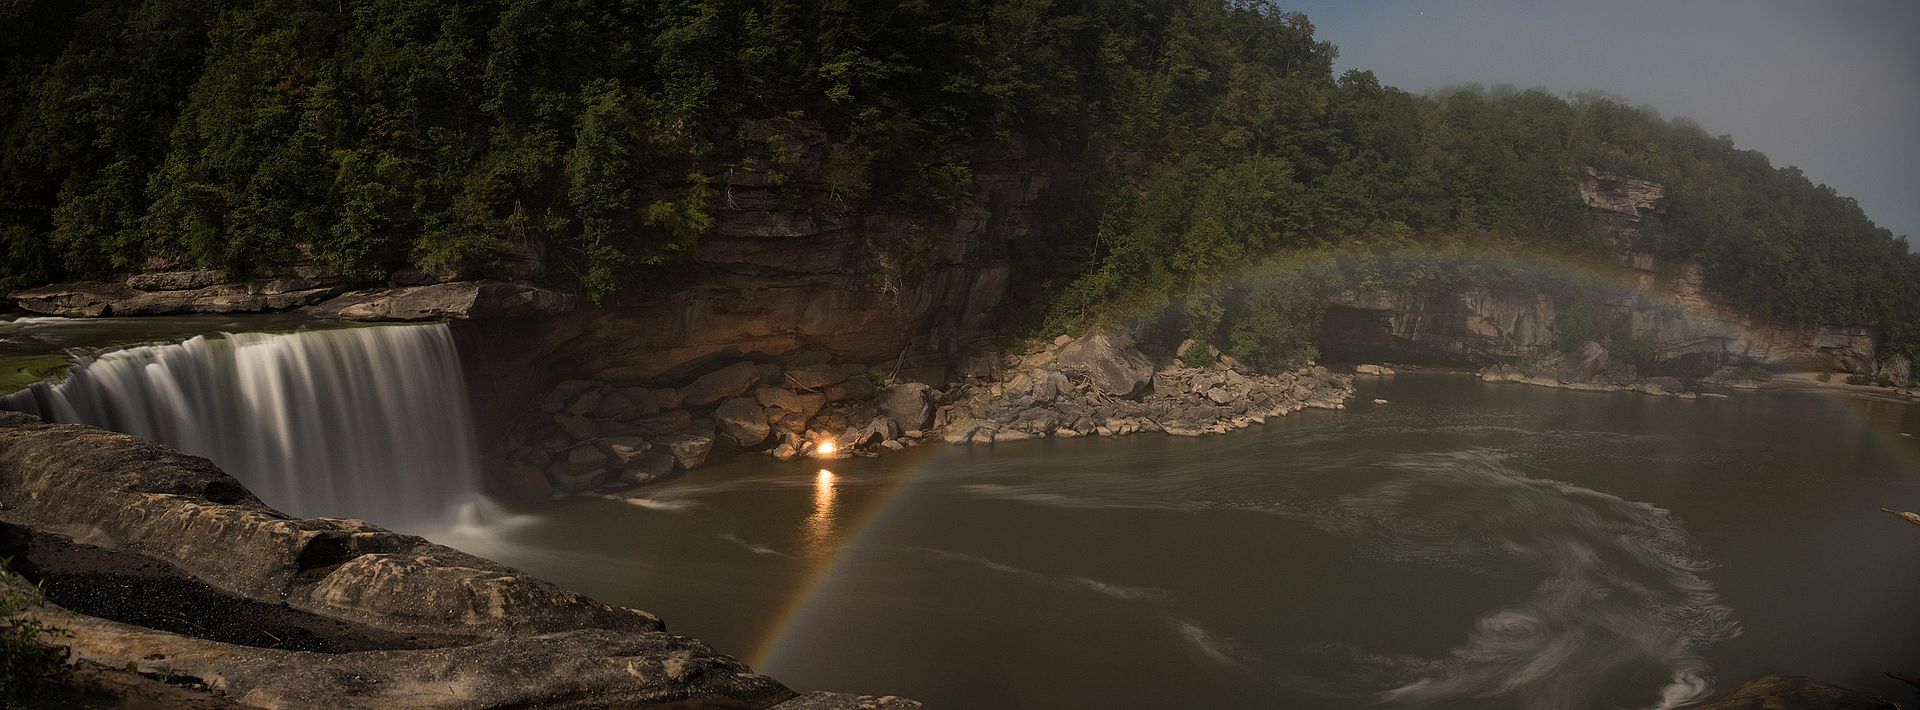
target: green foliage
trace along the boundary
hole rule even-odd
[[[1120,323],[1175,302],[1182,312],[1171,330],[1246,360],[1277,363],[1301,356],[1314,313],[1282,302],[1336,286],[1318,281],[1237,283],[1292,254],[1371,254],[1380,264],[1337,267],[1355,288],[1389,277],[1405,284],[1479,283],[1501,274],[1390,255],[1475,249],[1608,265],[1626,247],[1703,264],[1708,283],[1749,311],[1794,322],[1880,322],[1895,353],[1920,351],[1920,260],[1846,198],[1694,126],[1604,97],[1470,86],[1413,96],[1359,70],[1334,75],[1335,47],[1316,38],[1309,19],[1266,0],[990,0],[818,3],[795,0],[235,0],[19,0],[0,4],[0,146],[0,287],[110,276],[151,264],[214,267],[238,274],[308,261],[367,276],[410,267],[478,277],[538,258],[552,279],[601,300],[664,283],[737,205],[733,187],[752,186],[778,209],[814,214],[820,224],[935,224],[982,195],[975,169],[1009,161],[1043,168],[1055,181],[1036,206],[1032,234],[1006,245],[1017,290],[1007,308],[1046,334]],[[1670,192],[1665,226],[1626,246],[1592,216],[1572,185],[1589,166],[1661,182]],[[912,281],[935,254],[909,229],[868,238],[883,292]],[[1599,312],[1571,330],[1633,350]]]
[[[47,645],[47,641],[66,633],[28,614],[30,608],[45,601],[40,589],[12,572],[6,565],[10,560],[0,559],[0,707],[15,708],[37,707],[65,673],[65,650]]]
[[[1733,372],[1729,375],[1730,379],[1737,381],[1760,382],[1770,381],[1773,376],[1771,372],[1758,366],[1750,366]]]
[[[1833,371],[1825,371],[1827,372],[1822,372],[1816,375],[1816,380],[1823,383],[1831,382],[1833,375]]]
[[[1855,373],[1848,376],[1845,381],[1848,385],[1869,385],[1874,383],[1874,379],[1869,375],[1862,373]]]

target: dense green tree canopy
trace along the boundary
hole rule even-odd
[[[797,168],[791,138],[809,130],[826,134],[825,195],[796,196],[796,209],[883,209],[939,214],[970,188],[980,156],[1018,153],[1064,167],[1037,238],[1013,245],[1022,315],[1051,329],[1114,320],[1155,302],[1180,302],[1181,329],[1210,347],[1277,362],[1304,342],[1296,301],[1356,277],[1342,266],[1253,281],[1235,278],[1253,264],[1311,253],[1388,254],[1408,247],[1532,252],[1610,265],[1624,246],[1703,264],[1711,283],[1752,311],[1794,321],[1881,322],[1904,351],[1920,343],[1920,263],[1846,197],[1697,128],[1609,98],[1469,87],[1420,96],[1383,86],[1367,71],[1333,75],[1334,47],[1315,39],[1308,19],[1262,0],[375,0],[5,0],[0,18],[0,286],[103,277],[154,264],[193,264],[241,274],[291,260],[316,260],[344,273],[375,275],[406,267],[485,275],[510,254],[542,253],[561,281],[597,297],[618,293],[688,254],[714,222],[728,172],[753,172],[776,185]],[[1573,181],[1589,166],[1664,182],[1672,198],[1666,226],[1633,245],[1616,244],[1578,200]]]

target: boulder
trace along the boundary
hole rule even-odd
[[[611,391],[599,395],[597,405],[592,411],[592,417],[603,419],[622,419],[635,417],[652,412],[643,412],[640,406],[618,391]]]
[[[813,417],[827,402],[825,395],[818,393],[801,393],[786,389],[767,386],[761,386],[755,393],[755,399],[764,406],[777,408],[785,412],[796,414],[804,421]]]
[[[1558,369],[1557,377],[1562,382],[1587,382],[1610,364],[1609,353],[1604,347],[1594,341],[1586,341],[1577,349],[1563,358]]]
[[[568,472],[572,474],[581,474],[604,468],[608,462],[608,456],[597,448],[593,446],[582,445],[574,447],[568,451],[566,459]]]
[[[836,368],[826,364],[815,364],[788,368],[784,374],[785,384],[800,389],[818,390],[846,380],[847,376]]]
[[[620,477],[623,482],[634,484],[643,484],[656,481],[672,473],[677,462],[671,454],[656,450],[648,450],[623,469]]]
[[[418,321],[535,315],[567,312],[577,304],[574,296],[521,283],[490,281],[466,281],[414,286],[369,289],[344,294],[310,307],[308,311],[320,316],[360,321]]]
[[[543,402],[564,405],[583,393],[596,387],[598,383],[587,380],[567,380],[560,383],[543,398]]]
[[[692,421],[691,414],[685,410],[676,409],[638,418],[630,422],[633,429],[644,436],[653,437],[676,433],[686,429]]]
[[[598,390],[589,390],[583,393],[567,406],[565,412],[576,415],[585,415],[594,413],[601,403],[601,395]]]
[[[601,435],[599,427],[592,421],[580,416],[572,414],[560,414],[552,416],[552,421],[569,436],[576,441],[594,439]]]
[[[1647,377],[1640,384],[1642,391],[1651,394],[1675,394],[1683,392],[1686,388],[1679,378],[1664,377]]]
[[[738,362],[719,370],[703,375],[679,390],[683,405],[689,407],[702,407],[714,404],[728,398],[740,396],[748,391],[760,378],[759,368],[752,362]]]
[[[715,409],[712,416],[720,432],[731,437],[742,446],[749,447],[755,446],[765,441],[771,430],[765,408],[754,398],[738,397],[725,401]]]
[[[526,501],[537,501],[549,498],[553,491],[551,483],[540,468],[534,465],[522,463],[508,467],[505,478],[506,488],[515,499]]]
[[[616,466],[623,467],[628,466],[650,448],[650,444],[637,436],[614,436],[601,439],[595,444]]]
[[[890,385],[879,394],[878,401],[881,411],[908,429],[924,429],[930,423],[934,410],[931,400],[931,388],[925,384],[913,382]]]
[[[708,455],[712,451],[714,440],[711,435],[695,432],[670,435],[656,439],[653,443],[659,448],[670,454],[681,469],[694,469],[704,463]]]
[[[1047,370],[1036,370],[1033,374],[1033,383],[1031,391],[1035,401],[1044,403],[1051,402],[1060,397],[1073,392],[1073,385],[1063,373]]]
[[[1097,333],[1069,343],[1060,350],[1056,363],[1064,368],[1086,370],[1094,388],[1111,396],[1130,397],[1144,390],[1154,374],[1151,362],[1146,356],[1132,349],[1125,337],[1104,333]]]
[[[864,400],[872,398],[876,392],[875,386],[864,376],[849,376],[843,381],[826,387],[823,392],[829,402],[834,402]]]
[[[883,442],[899,438],[902,432],[898,423],[891,418],[883,415],[875,418],[866,425],[852,434],[841,437],[851,446],[858,447],[876,445]]]

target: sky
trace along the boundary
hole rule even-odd
[[[1871,219],[1914,244],[1920,241],[1920,0],[1280,0],[1283,5],[1306,12],[1320,36],[1341,48],[1336,70],[1372,69],[1382,82],[1414,92],[1471,82],[1545,88],[1559,94],[1596,89],[1656,108],[1666,117],[1692,117],[1711,135],[1730,134],[1738,146],[1766,153],[1775,165],[1798,165],[1809,177],[1858,200]]]

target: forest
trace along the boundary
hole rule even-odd
[[[1299,356],[1325,290],[1362,281],[1403,285],[1513,277],[1470,256],[1523,253],[1606,269],[1628,248],[1703,264],[1709,283],[1746,311],[1787,322],[1880,323],[1896,353],[1920,350],[1920,258],[1844,196],[1696,124],[1606,96],[1470,86],[1416,94],[1383,85],[1368,71],[1334,72],[1335,46],[1315,38],[1310,19],[1267,0],[464,0],[7,0],[0,16],[0,288],[107,277],[157,265],[196,266],[242,275],[291,260],[315,261],[344,274],[379,276],[405,267],[466,276],[498,273],[507,254],[532,250],[553,266],[547,279],[602,301],[643,289],[686,259],[713,222],[728,174],[752,173],[777,186],[796,168],[789,135],[816,128],[826,136],[826,190],[792,196],[799,208],[941,214],[972,190],[976,162],[1011,152],[1062,167],[1038,234],[1012,246],[1017,292],[1007,322],[1047,333],[1109,322],[1175,302],[1174,327],[1208,350],[1275,365]],[[1582,205],[1573,181],[1589,167],[1664,183],[1671,199],[1663,228],[1619,245]]]

